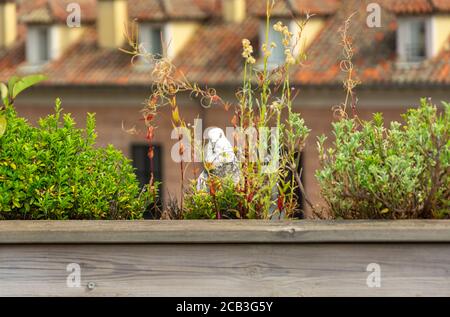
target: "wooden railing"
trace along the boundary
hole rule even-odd
[[[0,296],[44,296],[105,296],[110,295],[161,296],[388,296],[450,296],[450,221],[418,221],[299,221],[277,222],[251,221],[19,221],[0,221]]]

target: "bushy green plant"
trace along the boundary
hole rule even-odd
[[[154,200],[153,191],[141,192],[131,162],[119,151],[110,146],[103,148],[94,148],[96,136],[95,131],[95,120],[92,114],[88,115],[86,129],[78,129],[69,113],[62,116],[61,103],[57,100],[55,113],[40,120],[38,127],[33,127],[24,119],[19,117],[11,103],[1,111],[7,125],[4,133],[0,138],[0,219],[141,219],[147,205]]]
[[[324,197],[335,217],[348,219],[365,218],[375,219],[380,218],[396,219],[417,218],[449,218],[450,211],[450,105],[445,102],[442,114],[427,99],[422,99],[420,108],[408,110],[404,117],[405,125],[393,121],[387,129],[380,114],[376,114],[371,122],[359,122],[357,118],[341,120],[333,124],[335,139],[334,145],[325,151],[324,145],[325,137],[320,138],[319,146],[322,168],[316,174]]]
[[[240,211],[245,202],[244,195],[237,188],[232,179],[226,179],[217,179],[211,183],[209,191],[195,189],[197,184],[193,183],[191,189],[185,196],[185,206],[183,210],[183,215],[184,219],[239,219],[244,215],[240,215]]]

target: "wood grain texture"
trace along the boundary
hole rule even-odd
[[[49,243],[53,244],[78,243],[84,244],[149,243],[167,244],[218,243],[335,243],[344,242],[353,243],[376,242],[450,242],[450,220],[375,221],[282,221],[278,222],[245,220],[241,221],[230,221],[0,221],[0,244],[36,244]]]
[[[296,221],[286,222],[240,221],[72,221],[59,222],[39,221],[0,221],[0,296],[258,296],[450,296],[450,221]],[[70,288],[65,284],[69,273],[66,269],[71,262],[81,266],[81,288]],[[370,274],[366,269],[371,262],[381,266],[381,288],[369,288],[365,281]],[[89,282],[95,283],[95,288],[91,290],[87,287]]]
[[[0,296],[195,296],[450,296],[450,246],[446,244],[256,244],[246,244],[140,245],[0,245]],[[66,266],[70,263],[78,263],[81,267],[81,288],[69,288],[66,284],[67,275]],[[374,262],[381,266],[381,288],[369,288],[365,282],[369,274],[366,270],[368,264]],[[85,286],[91,281],[97,286],[91,291]]]

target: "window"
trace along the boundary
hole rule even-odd
[[[304,217],[304,213],[303,211],[305,207],[303,194],[299,187],[296,187],[295,192],[297,198],[299,209],[294,215],[294,217],[301,219],[305,218]],[[302,184],[305,185],[305,180],[304,176],[305,172],[304,165],[304,152],[299,152],[301,153],[296,153],[296,159],[299,159],[299,165],[297,168],[297,172],[299,173]]]
[[[297,208],[293,214],[294,218],[303,219],[305,218],[304,210],[305,206],[303,193],[297,185],[294,192],[297,202]],[[300,177],[303,186],[305,185],[305,181],[304,176],[305,172],[304,165],[304,152],[295,152],[295,158],[298,162],[297,172]],[[291,170],[287,169],[284,177],[284,181],[290,181],[294,178]],[[276,205],[272,205],[271,212],[273,212],[278,209]],[[279,217],[279,214],[275,213],[275,218]]]
[[[37,57],[39,62],[44,62],[48,60],[49,59],[49,55],[48,44],[49,43],[48,38],[49,38],[48,34],[48,30],[45,28],[39,28],[37,31],[37,35],[39,46],[38,44],[37,50],[38,55]]]
[[[50,45],[50,28],[43,26],[29,26],[27,32],[26,55],[28,63],[32,65],[37,65],[42,64],[46,62],[50,59],[50,53],[49,49]]]
[[[428,33],[429,33],[427,19],[419,17],[410,17],[399,19],[399,23],[397,36],[398,54],[401,62],[419,62],[427,58],[427,46],[430,45]]]
[[[157,145],[153,145],[154,155],[152,162],[150,160],[148,156],[149,149],[149,145],[135,144],[131,146],[131,153],[133,164],[137,178],[141,186],[142,187],[149,183],[152,170],[153,170],[154,181],[162,182],[162,166],[161,147]],[[157,204],[161,207],[162,201],[162,193],[159,189],[159,200]],[[152,210],[148,210],[145,215],[146,218],[152,218]]]
[[[285,60],[284,47],[282,41],[282,35],[278,32],[273,29],[273,26],[278,20],[274,21],[271,21],[269,31],[268,37],[269,49],[272,42],[276,44],[276,47],[271,49],[272,53],[268,59],[268,63],[270,68],[275,68],[283,64]],[[266,42],[266,23],[261,21],[260,27],[260,31],[259,40],[260,46]],[[290,21],[282,21],[284,25],[290,26]],[[263,56],[262,52],[258,55]]]
[[[147,52],[153,54],[157,58],[163,56],[162,35],[162,28],[159,26],[144,24],[140,26],[139,33],[139,41],[143,46]]]

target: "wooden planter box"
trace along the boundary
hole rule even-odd
[[[182,296],[401,296],[450,296],[450,221],[362,221],[340,222],[313,221],[274,222],[252,221],[66,221],[0,221],[0,296]],[[73,281],[73,265],[80,267],[80,287],[68,287],[67,280]],[[379,267],[380,285],[373,279]]]

